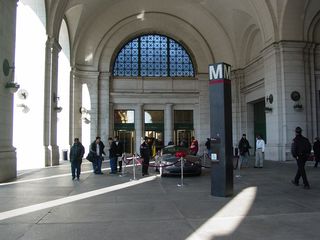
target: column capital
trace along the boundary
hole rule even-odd
[[[109,72],[100,72],[99,77],[101,80],[109,80],[109,79],[111,75],[111,73]]]
[[[57,41],[55,37],[49,36],[47,37],[46,46],[50,48],[51,48],[51,49],[56,51],[59,52],[63,49],[62,48],[58,41]]]
[[[98,79],[99,75],[99,72],[97,71],[85,71],[74,68],[72,69],[72,73],[75,77],[79,78],[90,79]]]

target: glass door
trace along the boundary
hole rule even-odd
[[[118,130],[116,131],[115,132],[115,136],[118,136],[120,141],[123,143],[124,151],[125,153],[132,154],[134,153],[134,143],[135,145],[134,138],[134,131]]]
[[[191,143],[191,138],[193,135],[193,131],[191,130],[176,130],[175,133],[175,145],[177,145],[185,147],[189,147]]]

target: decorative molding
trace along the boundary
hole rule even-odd
[[[264,88],[264,79],[265,78],[261,79],[251,84],[249,84],[241,88],[240,91],[242,94],[246,94],[254,91],[260,88]]]

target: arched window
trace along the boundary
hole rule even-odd
[[[153,34],[149,35],[143,35],[131,40],[122,47],[117,56],[113,68],[113,76],[130,77],[190,77],[194,77],[194,68],[190,56],[187,52],[184,47],[174,40],[162,35]]]

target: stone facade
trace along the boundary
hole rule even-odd
[[[135,111],[135,151],[139,150],[140,140],[144,135],[143,116],[144,110],[164,110],[164,143],[174,139],[174,121],[173,116],[175,110],[193,110],[194,134],[200,144],[200,155],[204,150],[204,144],[210,132],[208,85],[208,65],[217,62],[225,62],[232,65],[232,103],[233,147],[237,146],[242,133],[246,133],[253,147],[255,140],[255,107],[257,103],[264,103],[269,110],[265,115],[265,125],[267,140],[265,159],[283,161],[291,159],[290,146],[294,133],[294,129],[298,124],[310,140],[320,135],[319,123],[320,77],[320,3],[316,0],[292,0],[281,4],[276,1],[250,1],[246,0],[190,1],[189,5],[180,0],[168,0],[160,1],[152,0],[120,1],[111,5],[100,0],[94,2],[57,0],[46,3],[46,16],[47,45],[38,47],[46,48],[44,86],[43,156],[47,166],[59,164],[59,147],[57,143],[57,117],[55,97],[57,93],[58,77],[58,57],[61,47],[58,41],[62,18],[67,22],[70,44],[70,130],[68,138],[71,145],[73,137],[82,137],[87,145],[99,135],[105,143],[108,137],[114,135],[114,126],[113,111],[121,109],[131,109]],[[113,63],[120,48],[133,37],[149,33],[163,34],[174,39],[186,48],[190,55],[195,67],[195,76],[188,78],[152,78],[144,77],[132,78],[112,77]],[[1,107],[0,125],[1,131],[0,144],[0,172],[0,181],[15,177],[16,173],[15,149],[12,145],[13,113],[13,97],[4,87],[7,77],[1,72],[1,81],[3,86],[0,90]],[[1,20],[0,25],[0,60],[8,59],[10,63],[14,63],[14,50],[16,7],[16,1],[0,1]],[[296,102],[292,98],[292,92],[299,92],[301,98]],[[38,1],[21,1],[28,6]],[[272,95],[273,99],[272,104],[268,99]],[[89,9],[85,4],[93,4]],[[303,16],[302,20],[294,16]],[[296,104],[302,108],[294,108]],[[87,110],[84,114],[81,109]]]

